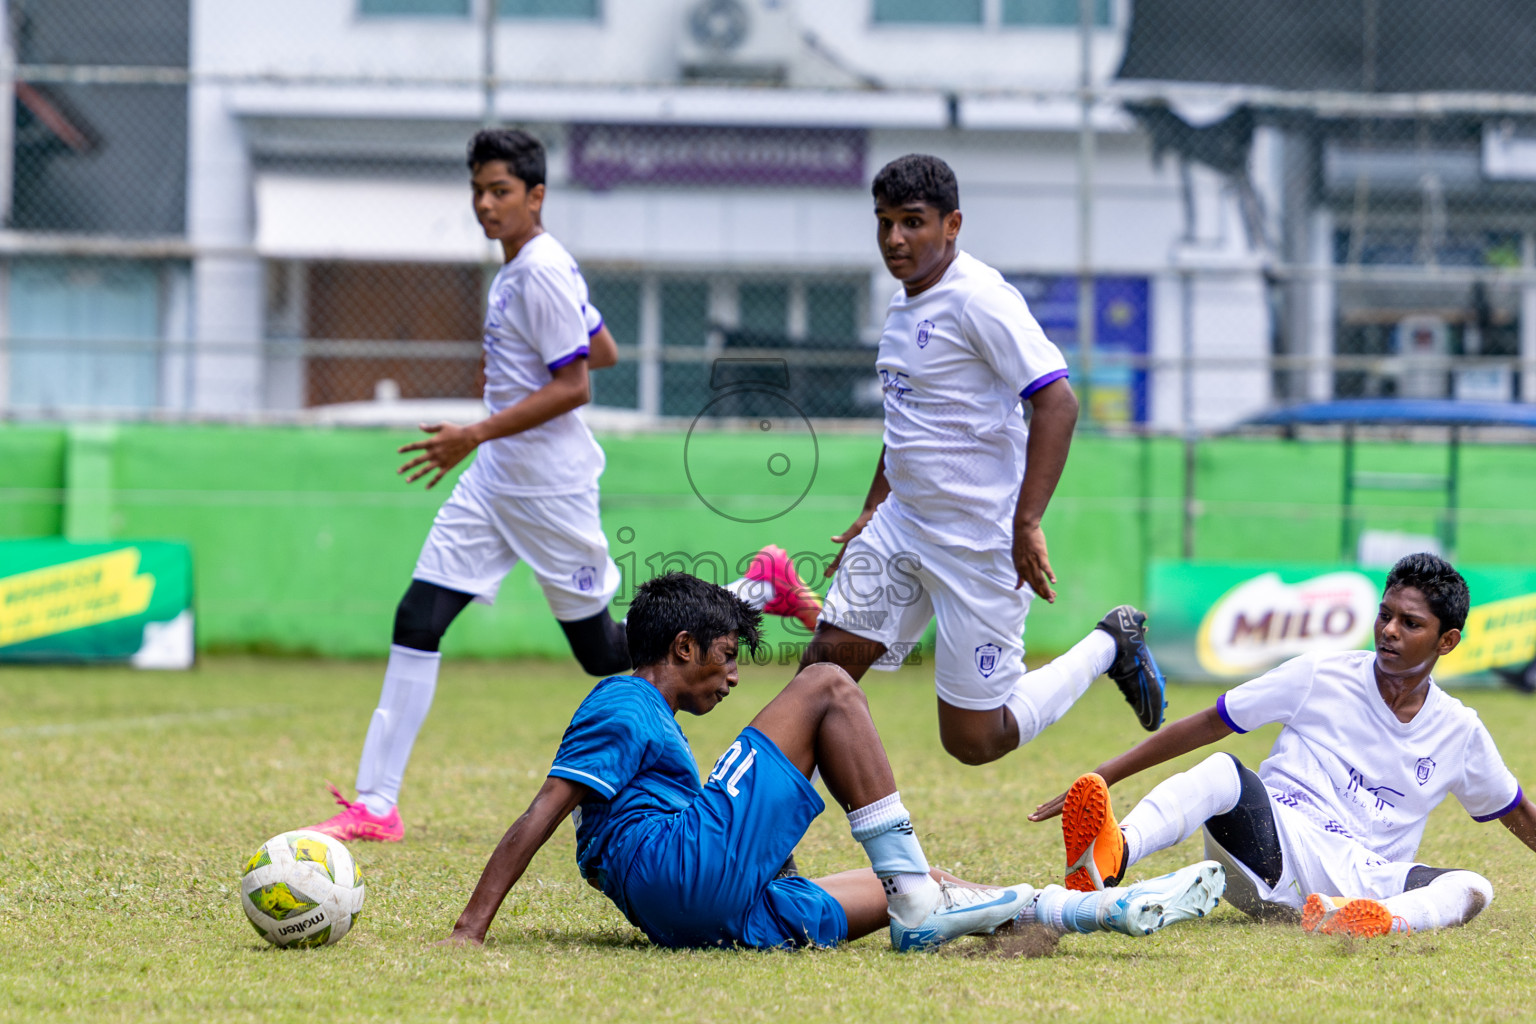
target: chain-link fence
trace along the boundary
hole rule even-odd
[[[755,0],[290,0],[247,10],[210,0],[4,0],[1,88],[12,116],[0,129],[0,405],[10,416],[151,416],[252,419],[415,420],[426,407],[471,416],[479,389],[483,297],[500,259],[471,214],[463,144],[485,122],[525,125],[550,147],[546,224],[577,257],[622,359],[594,376],[594,404],[631,423],[754,415],[758,404],[788,400],[808,418],[879,419],[875,348],[893,286],[875,249],[868,182],[885,160],[915,150],[945,156],[960,176],[964,246],[1006,274],[1071,361],[1090,423],[1182,432],[1231,425],[1277,405],[1350,398],[1536,401],[1536,9],[1515,0],[1271,0],[1235,6],[1213,0],[851,0],[840,4]],[[720,363],[757,365],[746,393]]]

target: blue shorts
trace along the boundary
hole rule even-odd
[[[638,851],[631,863],[622,889],[631,919],[657,944],[670,947],[744,946],[762,948],[835,945],[847,937],[848,925],[844,910],[828,892],[805,878],[774,878],[824,804],[809,782],[768,737],[749,725],[716,764],[699,797]]]

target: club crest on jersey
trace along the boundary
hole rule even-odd
[[[931,337],[931,333],[936,327],[935,323],[926,319],[919,322],[917,326],[916,341],[917,346],[921,349],[925,348],[929,342]]]
[[[591,592],[596,586],[597,569],[592,566],[582,566],[572,574],[573,585],[581,592]]]
[[[1431,758],[1423,757],[1417,760],[1416,771],[1416,781],[1422,787],[1428,782],[1434,771],[1436,766],[1434,761]]]
[[[980,674],[985,678],[989,678],[996,670],[1002,650],[998,645],[989,643],[978,646],[975,650],[975,656],[976,666]]]

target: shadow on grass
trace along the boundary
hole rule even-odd
[[[507,952],[536,948],[545,949],[552,946],[564,949],[581,950],[620,949],[644,949],[651,948],[671,952],[663,947],[654,946],[640,931],[633,929],[620,929],[600,931],[566,931],[550,929],[542,929],[501,935],[493,934],[486,938],[484,948]]]

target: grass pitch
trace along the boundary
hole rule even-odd
[[[0,687],[0,1020],[216,1021],[489,1020],[1228,1020],[1530,1020],[1536,951],[1533,892],[1536,858],[1498,824],[1476,825],[1450,799],[1433,815],[1420,856],[1429,865],[1477,868],[1494,882],[1496,902],[1467,929],[1359,942],[1308,937],[1294,927],[1256,925],[1225,904],[1212,916],[1139,941],[1115,935],[1067,936],[1050,955],[1012,958],[971,939],[930,955],[894,955],[881,935],[827,952],[668,951],[654,948],[575,873],[572,827],[564,825],[505,904],[484,950],[439,948],[494,843],[539,786],[565,724],[591,682],[569,664],[448,662],[403,792],[404,844],[352,844],[369,888],[359,925],[336,947],[296,952],[269,949],[246,924],[235,889],[242,862],[264,838],[330,815],[324,779],[350,784],[382,664],[207,659],[192,673],[142,673],[113,669],[4,669]],[[1061,724],[999,764],[969,769],[943,755],[937,739],[930,669],[918,667],[867,679],[873,709],[931,861],[978,881],[1045,883],[1062,872],[1059,828],[1025,822],[1027,810],[1142,735],[1115,689],[1101,680]],[[682,721],[705,767],[789,676],[787,668],[748,668],[734,696],[710,716]],[[1517,776],[1536,782],[1536,702],[1505,691],[1462,694],[1481,713]],[[836,810],[818,819],[797,854],[813,876],[866,863]],[[1146,860],[1132,873],[1148,876],[1201,857],[1199,837]],[[1174,687],[1171,718],[1209,706],[1218,690]],[[1255,766],[1274,738],[1273,728],[1222,745]],[[1116,787],[1117,807],[1127,808],[1177,763]]]

